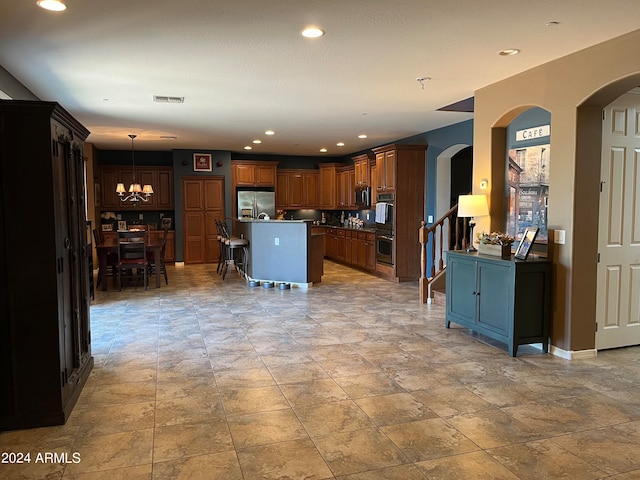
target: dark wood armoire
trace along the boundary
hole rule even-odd
[[[0,101],[0,431],[62,424],[66,422],[93,366],[91,353],[89,309],[90,295],[85,206],[85,176],[83,144],[89,132],[57,103],[28,101]]]

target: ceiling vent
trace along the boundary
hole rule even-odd
[[[153,101],[159,103],[184,103],[184,97],[170,96],[162,96],[154,95],[153,97]]]

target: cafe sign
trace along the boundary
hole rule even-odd
[[[543,125],[527,129],[521,130],[516,131],[516,141],[520,141],[533,140],[538,138],[547,137],[550,135],[550,125]]]

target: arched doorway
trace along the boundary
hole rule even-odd
[[[436,215],[434,220],[437,221],[457,202],[451,203],[454,196],[457,198],[460,188],[464,193],[468,193],[471,189],[473,158],[473,153],[472,146],[464,144],[456,144],[445,149],[436,159],[436,206],[435,211]],[[440,251],[439,236],[436,236],[436,242],[435,251],[436,253],[435,264],[438,264],[440,260]],[[442,228],[442,238],[446,239],[449,238],[449,226],[446,222]],[[449,251],[449,247],[445,244],[443,252]],[[457,164],[460,168],[455,168]],[[460,160],[458,163],[456,159]]]
[[[640,88],[636,88],[621,96],[605,107],[603,116],[600,197],[598,228],[598,251],[595,346],[597,350],[621,347],[640,344],[640,227],[638,223],[638,200],[640,196]]]
[[[576,161],[574,211],[574,237],[581,239],[573,244],[573,258],[592,258],[594,261],[577,262],[573,265],[574,271],[573,298],[582,306],[579,310],[586,318],[580,318],[580,325],[593,325],[592,329],[573,329],[572,343],[596,345],[597,313],[597,304],[598,288],[607,288],[598,284],[598,266],[599,238],[608,233],[597,227],[598,234],[594,235],[597,222],[594,218],[594,212],[600,212],[600,203],[604,200],[600,191],[601,185],[602,148],[603,144],[602,134],[603,110],[616,99],[640,84],[640,73],[611,82],[594,93],[577,108]]]

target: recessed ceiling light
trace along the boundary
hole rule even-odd
[[[272,130],[268,130],[264,132],[266,133],[264,134],[269,135],[273,135],[276,133]]]
[[[358,138],[361,139],[366,139],[367,137],[367,135],[365,134],[362,134],[358,135]]]
[[[342,147],[345,146],[345,143],[343,142],[339,142],[336,144],[338,147]]]
[[[326,148],[322,148],[321,147],[320,152],[325,153],[328,151]]]
[[[63,11],[67,8],[65,4],[60,0],[40,0],[36,2],[38,6],[44,9],[52,11]]]
[[[511,56],[516,55],[520,53],[520,50],[518,49],[505,49],[500,51],[497,53],[501,56]]]
[[[186,97],[172,96],[164,96],[154,95],[153,97],[153,101],[157,103],[184,103],[184,98]]]
[[[250,146],[245,146],[244,149],[247,150],[252,150],[252,147]]]
[[[321,29],[317,27],[313,26],[309,26],[304,29],[301,33],[304,37],[309,38],[317,38],[323,36],[325,32]]]
[[[262,142],[261,140],[257,139],[255,141],[254,139],[252,143],[257,144],[261,144]]]

